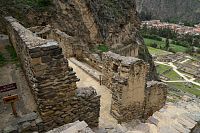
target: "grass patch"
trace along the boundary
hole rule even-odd
[[[170,66],[159,64],[161,65],[158,65],[156,69],[157,69],[157,73],[162,74],[166,77],[170,79],[171,80],[181,80],[182,79],[174,70],[170,70],[170,71],[164,74],[163,73],[168,70],[172,68]]]
[[[196,79],[195,82],[200,83],[200,79]]]
[[[155,43],[159,46],[156,47],[161,48],[161,47],[164,48],[165,46],[165,42],[164,41],[160,41],[151,39],[144,38],[145,43],[148,47],[149,46],[153,43]],[[188,48],[182,46],[176,45],[170,43],[170,48],[171,48],[176,52],[186,52],[186,51]]]
[[[5,48],[8,52],[9,53],[12,60],[13,61],[17,61],[18,59],[17,60],[17,55],[13,46],[9,45],[8,44]]]
[[[159,49],[148,46],[147,47],[151,55],[165,55],[172,54],[170,52]]]
[[[178,89],[184,91],[182,92],[186,92],[197,96],[200,97],[200,90],[198,90],[200,87],[196,85],[193,85],[189,86],[184,84],[186,83],[168,83],[168,84],[170,87]]]
[[[171,80],[181,80],[182,79],[175,71],[171,70],[165,74],[163,75],[166,77],[170,79]]]
[[[101,44],[99,45],[98,45],[97,49],[102,52],[108,52],[109,50],[108,46],[104,45],[106,44]]]
[[[170,69],[171,67],[170,66],[159,64],[161,65],[156,66],[158,67],[156,68],[158,73],[161,74],[166,71]]]

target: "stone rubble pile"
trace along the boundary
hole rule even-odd
[[[26,132],[43,131],[43,125],[42,120],[38,115],[37,113],[34,112],[24,115],[21,116],[16,118],[12,123],[1,131],[0,129],[0,133],[2,132],[3,133],[17,133]]]

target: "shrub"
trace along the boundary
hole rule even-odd
[[[176,53],[176,50],[170,47],[168,50],[169,52]]]
[[[151,43],[150,46],[156,48],[157,48],[158,45],[155,43]]]
[[[9,53],[12,60],[15,61],[17,60],[17,55],[13,46],[9,45],[8,45],[5,47],[8,52]]]
[[[104,44],[101,44],[96,48],[102,52],[106,52],[110,50],[109,49],[108,46]]]

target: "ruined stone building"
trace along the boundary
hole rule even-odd
[[[90,126],[98,126],[98,121],[100,106],[100,96],[97,95],[95,89],[91,87],[85,88],[77,88],[76,84],[79,80],[76,76],[72,68],[68,67],[68,62],[64,56],[63,57],[62,49],[58,43],[58,42],[50,40],[46,40],[36,36],[29,30],[25,28],[15,19],[11,17],[6,17],[5,21],[7,24],[7,31],[9,35],[11,41],[15,49],[22,64],[23,69],[30,87],[35,98],[35,100],[38,106],[38,111],[42,119],[43,123],[38,130],[39,132],[43,131],[47,131],[58,126],[78,120],[83,120],[87,122]]]
[[[42,120],[40,127],[36,130],[40,132],[48,131],[59,126],[73,122],[78,121],[85,121],[91,127],[97,127],[99,122],[100,102],[100,96],[96,92],[95,88],[91,87],[78,88],[76,83],[79,79],[73,69],[69,66],[67,58],[73,57],[88,64],[102,73],[102,77],[101,82],[111,91],[112,95],[110,113],[119,123],[124,122],[128,122],[134,119],[146,119],[156,111],[163,107],[166,101],[167,87],[166,85],[157,81],[157,76],[152,58],[147,49],[141,37],[138,32],[139,25],[140,25],[135,8],[135,1],[122,1],[114,2],[114,7],[103,1],[93,1],[89,0],[83,1],[75,0],[69,1],[57,0],[53,0],[54,9],[56,14],[52,14],[52,20],[44,19],[36,16],[39,20],[34,27],[25,28],[14,17],[5,17],[4,23],[11,42],[17,53],[28,82],[33,94],[38,107],[38,112]],[[100,53],[92,49],[100,44],[106,44],[109,48],[109,52]],[[87,125],[83,124],[87,130]]]
[[[76,76],[74,71],[68,64],[67,58],[71,57],[75,57],[83,59],[90,57],[91,53],[84,44],[78,45],[76,39],[57,29],[54,29],[48,26],[42,27],[33,27],[29,29],[24,28],[17,20],[11,17],[6,17],[5,21],[7,24],[7,31],[11,41],[22,63],[22,66],[28,82],[38,106],[38,111],[42,119],[42,126],[43,128],[38,131],[47,131],[58,126],[78,120],[84,120],[91,127],[98,126],[98,120],[100,108],[100,96],[97,95],[95,89],[91,87],[85,88],[77,88],[76,84],[79,80]],[[112,91],[112,100],[110,112],[114,118],[116,118],[120,124],[120,122],[127,122],[136,119],[146,119],[165,104],[167,89],[165,84],[153,81],[154,82],[146,82],[148,70],[147,64],[143,60],[133,57],[127,57],[111,52],[106,52],[101,55],[102,57],[98,60],[101,66],[102,78],[102,83]]]

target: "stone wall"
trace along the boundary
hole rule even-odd
[[[93,88],[87,88],[77,89],[76,82],[80,80],[77,78],[73,69],[68,66],[68,62],[65,58],[62,52],[62,48],[60,46],[56,41],[52,40],[48,40],[38,37],[33,33],[25,28],[20,24],[14,18],[10,17],[6,17],[5,21],[7,24],[7,31],[9,35],[10,40],[14,47],[22,64],[23,69],[38,106],[38,110],[40,114],[44,124],[44,130],[49,130],[55,127],[62,125],[66,123],[73,122],[77,120],[85,120],[91,126],[97,126],[98,122],[100,103],[100,96],[98,96]]]
[[[142,60],[132,57],[126,57],[110,52],[108,52],[103,55],[104,68],[103,71],[103,82],[106,86],[112,90],[112,97],[111,114],[119,121],[128,121],[137,118],[142,118],[143,114],[144,105],[145,97],[145,85],[146,81],[145,80],[147,69],[146,65]]]
[[[88,50],[86,44],[84,44],[81,40],[71,36],[57,29],[55,29],[49,25],[45,26],[39,26],[28,28],[38,36],[45,39],[52,39],[58,42],[60,46],[61,46],[63,50],[63,55],[64,53],[65,57],[76,57],[80,59],[83,59],[83,52]]]
[[[123,56],[127,56],[136,57],[138,56],[139,45],[138,44],[134,44],[133,46],[133,44],[125,45],[125,46],[121,44],[122,45],[116,44],[112,46],[111,51],[115,53],[119,54]]]
[[[111,113],[119,122],[123,122],[130,121],[133,119],[139,119],[148,118],[154,112],[158,110],[164,106],[166,100],[167,90],[167,86],[164,84],[156,81],[148,82],[147,87],[146,86],[146,77],[148,69],[146,63],[139,59],[132,57],[125,57],[111,52],[103,53],[102,59],[103,67],[102,66],[103,79],[102,83],[108,87],[112,92],[112,98]]]
[[[145,107],[144,118],[148,118],[149,116],[153,115],[153,113],[159,110],[165,105],[167,94],[167,85],[163,83],[155,81],[149,81],[151,82],[147,82],[147,86],[145,92]]]

